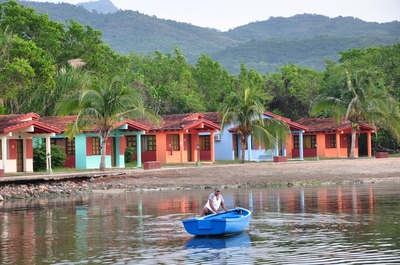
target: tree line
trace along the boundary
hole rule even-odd
[[[294,120],[311,116],[310,112],[320,97],[344,100],[349,98],[349,87],[368,87],[368,93],[383,92],[388,97],[393,98],[397,105],[390,110],[395,116],[400,100],[400,43],[386,46],[356,49],[341,52],[339,62],[326,60],[326,67],[322,72],[289,63],[279,68],[277,72],[262,74],[242,63],[238,74],[232,75],[217,61],[207,54],[200,55],[195,64],[189,64],[179,47],[174,47],[173,53],[164,53],[157,51],[150,54],[138,54],[120,55],[102,42],[102,33],[88,26],[83,26],[73,20],[63,23],[50,20],[48,15],[38,14],[31,8],[25,7],[14,0],[0,4],[0,96],[0,114],[35,112],[42,116],[58,115],[58,104],[67,97],[72,97],[91,84],[101,87],[114,83],[117,77],[119,85],[134,91],[141,105],[157,114],[171,114],[197,112],[219,111],[226,98],[241,89],[249,87],[262,91],[266,96],[262,98],[262,104],[270,111]],[[380,136],[375,138],[376,144],[397,150],[399,137],[395,126],[378,119],[374,124],[382,128]],[[319,117],[334,116],[333,108],[326,108],[312,114]],[[375,115],[371,110],[370,115]]]

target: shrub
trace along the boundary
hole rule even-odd
[[[129,163],[132,162],[134,153],[136,152],[135,148],[129,146],[125,148],[125,163]]]
[[[40,143],[40,144],[33,148],[33,167],[34,171],[37,171],[46,170],[46,161],[47,157],[46,152],[46,148],[45,144]],[[65,153],[61,150],[59,146],[51,146],[51,167],[54,168],[62,168],[64,165],[67,157]]]

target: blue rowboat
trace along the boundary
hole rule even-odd
[[[191,234],[198,236],[223,235],[231,234],[235,234],[243,232],[248,226],[251,218],[252,212],[244,208],[238,207],[237,208],[218,214],[213,214],[205,216],[186,219],[182,221],[186,231]]]

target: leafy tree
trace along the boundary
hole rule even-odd
[[[145,96],[145,103],[158,114],[164,114],[168,113],[169,106],[167,88],[167,84],[169,79],[167,74],[169,66],[170,65],[164,61],[168,61],[172,60],[170,53],[164,57],[162,53],[156,51],[154,55],[152,56],[137,55],[132,53],[130,57],[131,61],[130,72],[135,74],[132,76],[133,82],[138,83]]]
[[[10,50],[12,45],[12,34],[8,33],[7,29],[3,31],[0,31],[0,81],[6,78],[5,71],[8,66],[8,62],[10,54]],[[6,113],[6,109],[4,105],[4,100],[8,93],[6,93],[7,89],[7,86],[3,86],[1,81],[0,84],[0,114],[4,114]]]
[[[35,112],[41,115],[53,115],[55,111],[54,105],[65,92],[78,89],[79,85],[66,88],[57,86],[56,78],[59,82],[64,74],[60,72],[70,68],[70,64],[75,67],[73,60],[81,62],[80,72],[84,77],[84,72],[104,78],[109,78],[125,72],[128,66],[129,60],[126,56],[121,56],[112,51],[110,47],[102,43],[100,31],[92,29],[89,25],[84,27],[72,20],[67,25],[49,20],[48,15],[36,14],[33,8],[23,6],[14,0],[0,4],[0,29],[2,33],[1,42],[5,45],[1,45],[0,78],[0,104],[2,112],[14,113]]]
[[[91,76],[85,71],[80,67],[69,67],[67,66],[60,69],[55,77],[55,82],[56,84],[54,88],[50,90],[39,90],[34,93],[31,98],[29,104],[32,105],[32,109],[36,106],[40,106],[36,112],[42,116],[52,116],[57,115],[57,104],[61,99],[67,95],[70,95],[78,91],[86,84],[90,82]]]
[[[101,31],[95,30],[89,26],[83,26],[71,19],[67,25],[62,23],[50,20],[48,14],[37,14],[33,8],[22,5],[15,0],[11,0],[0,5],[0,18],[2,22],[0,25],[0,30],[7,28],[24,41],[30,41],[34,42],[36,46],[46,52],[48,57],[52,59],[54,64],[61,67],[66,65],[69,60],[79,58],[86,62],[86,68],[93,70],[100,71],[104,74],[106,72],[105,68],[110,69],[114,69],[108,66],[113,63],[111,62],[119,57],[108,45],[104,45],[101,36]]]
[[[361,69],[368,77],[369,82],[378,90],[383,90],[389,95],[393,97],[395,101],[400,102],[400,90],[398,89],[400,85],[400,44],[396,44],[391,46],[373,47],[369,48],[355,49],[340,52],[341,56],[339,63],[327,61],[326,69],[324,72],[324,80],[321,91],[321,94],[327,97],[341,98],[344,92],[348,91],[347,84],[347,80],[345,72],[345,66],[354,69]],[[393,129],[385,128],[385,125],[381,123],[376,123],[381,128],[378,132],[379,136],[373,138],[374,147],[379,148],[388,148],[395,150],[399,148],[399,139],[397,136],[397,145],[393,146],[393,141],[396,142],[396,137],[393,133]],[[328,109],[319,115],[324,116],[329,115]]]
[[[77,114],[77,118],[75,122],[71,124],[67,131],[68,137],[72,138],[76,135],[80,133],[85,129],[93,129],[95,125],[99,132],[99,136],[101,144],[101,160],[99,168],[103,172],[106,167],[105,161],[106,155],[106,143],[111,131],[117,122],[127,117],[132,118],[144,118],[152,121],[157,124],[160,120],[158,116],[154,115],[143,107],[141,100],[132,88],[127,87],[116,78],[110,81],[104,80],[94,80],[93,84],[88,84],[80,90],[78,94],[74,94],[67,97],[59,104],[58,108],[61,115]]]
[[[7,28],[15,35],[26,41],[33,41],[35,45],[49,53],[55,59],[62,50],[60,45],[62,41],[64,31],[64,27],[62,23],[50,20],[48,14],[37,14],[33,8],[23,6],[14,0],[10,0],[0,5],[0,18],[2,22],[0,28],[3,29]]]
[[[376,84],[384,89],[398,100],[400,100],[400,78],[400,43],[398,43],[390,46],[374,47],[358,49],[354,49],[340,52],[341,56],[339,62],[344,64],[345,63],[350,64],[354,67],[361,69],[369,69],[370,73],[374,75],[375,80],[379,80],[380,84]]]
[[[0,77],[1,85],[2,89],[0,91],[5,91],[7,92],[5,96],[7,108],[9,112],[16,113],[30,112],[33,111],[40,113],[41,106],[33,103],[31,100],[33,95],[39,91],[47,91],[54,88],[55,83],[53,78],[57,69],[52,65],[53,59],[44,51],[40,48],[36,46],[34,42],[30,41],[25,41],[18,37],[14,37],[12,43],[12,47],[8,61],[4,61],[4,67]]]
[[[228,71],[222,68],[219,62],[214,62],[212,58],[204,54],[202,54],[198,59],[196,66],[192,69],[193,76],[196,80],[197,85],[194,89],[200,94],[204,95],[204,105],[207,111],[217,111],[219,105],[223,100],[224,96],[232,90],[233,86],[233,78],[229,75]]]
[[[227,125],[231,124],[237,127],[237,133],[240,139],[241,153],[241,163],[244,163],[245,159],[245,148],[247,145],[249,135],[252,135],[256,142],[261,143],[267,148],[275,145],[278,139],[285,139],[289,132],[289,128],[287,124],[280,120],[265,118],[263,116],[265,109],[263,102],[268,99],[268,95],[263,90],[256,87],[247,87],[239,86],[236,90],[231,92],[225,99],[220,108],[220,111],[222,119],[222,131]],[[244,80],[241,81],[245,84]]]
[[[8,112],[17,113],[22,112],[33,111],[29,105],[31,97],[38,89],[48,90],[54,86],[54,82],[53,77],[55,73],[54,61],[50,52],[55,52],[58,48],[59,39],[54,41],[50,40],[60,35],[56,32],[61,29],[57,23],[50,22],[46,16],[37,16],[32,8],[25,8],[13,0],[4,3],[0,4],[0,29],[2,33],[2,53],[0,65],[0,97],[4,102],[4,106]]]
[[[236,88],[241,87],[253,87],[258,90],[262,91],[266,90],[266,78],[257,71],[254,69],[248,69],[244,63],[240,64],[240,72],[237,76],[235,80],[235,84]],[[264,102],[262,102],[263,104],[268,103],[271,99],[270,95],[264,98]]]
[[[131,55],[132,60],[131,71],[135,72],[138,79],[141,84],[146,87],[146,96],[147,104],[153,108],[159,114],[173,114],[178,113],[201,112],[205,110],[203,103],[204,96],[195,90],[196,83],[191,72],[191,66],[187,64],[182,52],[175,47],[175,54],[174,58],[171,54],[164,55],[156,51],[154,56],[139,56]]]
[[[280,68],[280,73],[275,73],[267,75],[267,89],[273,97],[272,101],[268,104],[268,108],[273,112],[291,119],[295,120],[309,116],[309,110],[312,104],[313,100],[320,91],[322,82],[322,74],[314,70],[297,66],[293,64],[288,64]]]
[[[342,90],[340,97],[322,96],[316,101],[311,111],[311,115],[315,115],[322,111],[329,111],[338,123],[341,119],[348,119],[351,123],[351,143],[350,158],[354,158],[355,142],[357,129],[359,128],[360,123],[367,123],[373,125],[379,124],[387,126],[398,138],[400,135],[400,115],[398,102],[383,89],[376,88],[369,72],[364,70],[352,70],[348,67],[344,67],[346,80],[347,90]]]

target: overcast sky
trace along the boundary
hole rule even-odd
[[[147,15],[154,15],[159,18],[174,20],[180,22],[186,22],[198,26],[215,28],[224,31],[253,22],[266,20],[270,17],[290,17],[297,14],[318,14],[330,17],[345,16],[349,16],[359,18],[365,21],[384,23],[382,22],[400,21],[400,0],[277,0],[273,1],[267,0],[110,0],[116,7],[123,10],[134,10]],[[31,1],[60,3],[61,2],[75,4],[83,2],[90,2],[90,0],[29,0]]]

